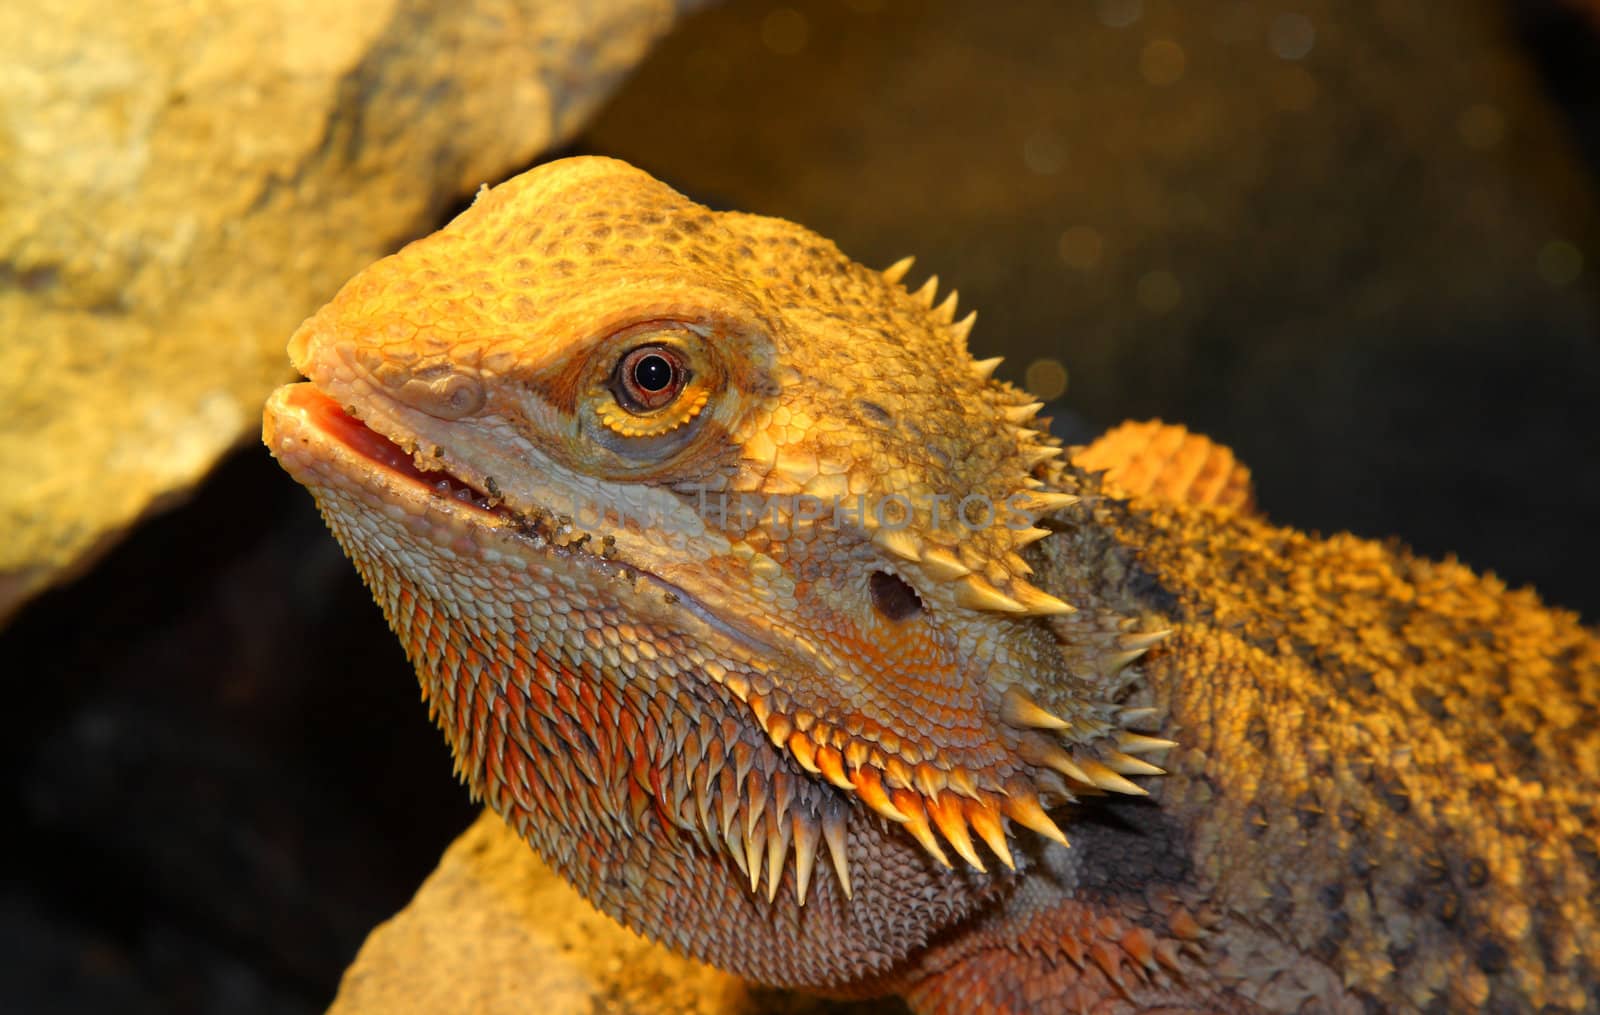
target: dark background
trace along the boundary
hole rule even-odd
[[[1255,471],[1262,507],[1286,525],[1388,536],[1540,588],[1548,600],[1600,618],[1590,525],[1600,514],[1594,398],[1600,393],[1600,47],[1583,20],[1553,2],[1265,3],[1110,0],[1015,5],[826,0],[803,8],[739,1],[686,20],[569,150],[622,156],[710,204],[793,217],[875,266],[911,253],[981,312],[973,348],[1009,356],[1001,375],[1020,381],[1034,359],[1064,362],[1072,384],[1055,409],[1064,433],[1083,437],[1128,416],[1177,419],[1232,445]],[[399,650],[304,494],[254,445],[229,458],[188,504],[146,524],[81,580],[38,599],[0,637],[6,680],[3,802],[9,817],[0,896],[0,1006],[11,1011],[320,1011],[368,928],[403,904],[471,813]]]

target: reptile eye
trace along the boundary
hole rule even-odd
[[[611,388],[619,404],[633,413],[653,412],[673,402],[683,390],[689,379],[689,372],[683,358],[676,350],[661,345],[646,345],[631,350],[619,360],[613,372]]]
[[[688,441],[700,429],[695,425],[716,393],[719,377],[718,364],[701,335],[691,329],[652,320],[617,333],[615,345],[603,346],[603,357],[593,361],[595,371],[589,392],[592,414],[608,440],[621,439],[622,443],[609,445],[627,455],[664,455]]]

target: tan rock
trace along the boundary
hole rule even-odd
[[[0,476],[0,620],[24,598],[80,566],[140,516],[187,490],[231,445],[256,431],[263,396],[289,373],[283,345],[294,326],[364,264],[437,225],[439,216],[480,183],[496,181],[567,137],[691,0],[470,0],[461,4],[426,0],[219,0],[190,4],[21,0],[0,5]]]
[[[407,908],[374,930],[344,976],[330,1015],[421,1015],[439,1013],[566,1015],[602,1011],[628,1015],[727,1015],[762,1012],[815,1013],[850,1010],[848,1006],[752,989],[732,976],[674,954],[635,935],[592,908],[552,871],[492,813],[486,812],[449,849]],[[882,1010],[904,1010],[897,1003]]]

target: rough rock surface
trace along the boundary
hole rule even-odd
[[[637,1015],[734,1015],[738,1013],[809,1013],[898,1010],[899,1005],[849,1006],[754,989],[732,976],[678,956],[635,935],[592,908],[531,852],[494,814],[487,812],[453,844],[406,910],[374,930],[345,976],[329,1015],[454,1012],[496,1015],[534,1011],[547,1015],[601,1011]]]
[[[216,0],[203,4],[142,5],[90,0],[64,5],[25,0],[0,6],[0,419],[0,620],[27,596],[82,564],[152,506],[184,491],[257,422],[259,403],[285,375],[284,336],[359,267],[435,225],[442,212],[481,182],[492,182],[568,136],[690,0],[600,0],[576,6],[555,0],[361,0],[357,2]]]

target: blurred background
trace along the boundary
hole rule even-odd
[[[1600,516],[1600,41],[1592,8],[1549,0],[972,3],[824,0],[804,5],[735,0],[685,17],[562,153],[624,157],[705,203],[794,218],[876,267],[916,253],[913,285],[932,272],[980,314],[973,349],[1008,356],[1000,374],[1050,400],[1062,435],[1081,440],[1128,416],[1177,420],[1231,445],[1254,470],[1261,507],[1284,525],[1400,539],[1430,556],[1454,555],[1597,620],[1593,525]],[[7,698],[3,785],[9,828],[0,894],[0,1005],[13,1012],[320,1012],[368,929],[403,905],[472,813],[398,648],[304,493],[252,442],[224,460],[188,502],[145,523],[83,576],[28,603],[0,635]]]

